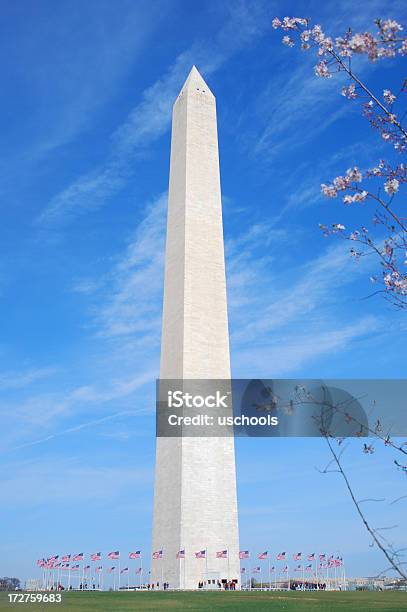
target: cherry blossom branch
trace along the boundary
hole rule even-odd
[[[399,559],[398,552],[386,547],[382,542],[381,539],[385,541],[385,538],[379,536],[377,532],[378,530],[371,527],[356,498],[349,480],[345,472],[340,459],[340,455],[336,452],[328,435],[325,438],[325,439],[333,458],[333,460],[337,467],[337,471],[342,477],[345,483],[346,488],[349,494],[355,508],[366,529],[379,549],[380,549],[390,564],[390,565],[403,579],[407,580],[407,575],[403,570]]]
[[[327,53],[328,52],[348,75],[352,80],[356,82],[359,86],[375,103],[389,118],[392,124],[398,128],[407,140],[407,131],[403,127],[397,120],[393,114],[383,105],[375,94],[361,81],[351,69],[346,66],[346,65],[335,51],[334,49],[328,49]]]

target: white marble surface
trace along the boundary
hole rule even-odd
[[[197,70],[193,67],[174,105],[172,131],[162,336],[160,378],[183,379],[230,378],[229,343],[217,127],[215,98]],[[196,588],[207,570],[222,578],[240,578],[234,443],[233,438],[159,438],[157,442],[153,534],[153,551],[163,549],[163,559],[152,562],[151,581],[169,582],[171,587]],[[228,550],[230,559],[216,559],[215,553],[224,549]],[[195,559],[194,552],[207,549],[207,559]],[[178,561],[175,556],[179,549],[186,549],[186,560]]]

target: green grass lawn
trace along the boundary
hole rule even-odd
[[[212,593],[198,592],[167,593],[159,592],[103,592],[63,593],[63,604],[11,604],[4,593],[0,593],[0,609],[18,609],[34,611],[53,610],[70,610],[80,612],[104,611],[119,612],[132,610],[155,611],[163,609],[200,611],[217,610],[225,610],[230,612],[250,610],[258,612],[267,610],[301,612],[313,611],[328,612],[344,611],[348,612],[375,611],[407,611],[407,592],[280,592],[276,593],[260,592],[216,592]]]

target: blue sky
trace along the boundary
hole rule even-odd
[[[237,377],[404,377],[406,359],[406,317],[378,299],[362,300],[372,290],[368,279],[375,262],[350,262],[344,243],[321,237],[317,223],[359,223],[367,217],[365,208],[344,210],[339,201],[320,198],[318,186],[355,164],[366,168],[388,152],[354,106],[339,94],[340,82],[314,78],[311,57],[280,45],[281,34],[270,29],[271,17],[294,14],[308,16],[338,36],[350,25],[363,30],[377,15],[403,20],[402,2],[373,1],[360,10],[354,2],[214,2],[101,0],[82,3],[1,1],[0,50],[3,61],[3,85],[0,102],[2,144],[0,152],[1,238],[0,288],[1,302],[0,373],[2,433],[0,443],[2,513],[0,547],[0,575],[34,576],[36,558],[60,553],[142,549],[149,554],[154,460],[154,379],[158,375],[166,196],[168,182],[171,105],[194,63],[217,96],[233,375]],[[337,476],[318,473],[329,459],[323,440],[237,440],[241,546],[256,551],[342,552],[350,575],[373,575],[387,566],[372,548]],[[405,490],[405,477],[393,469],[391,451],[382,448],[373,456],[363,455],[357,442],[349,448],[345,458],[360,497],[384,497],[387,501],[367,507],[369,515],[378,526],[402,524],[406,501],[389,504]],[[400,80],[400,65],[392,61],[375,66],[360,63],[360,72],[378,92]],[[390,533],[399,546],[407,544],[400,527]]]

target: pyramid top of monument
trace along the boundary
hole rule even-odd
[[[193,89],[201,91],[205,93],[213,94],[195,65],[193,65],[187,78],[180,92],[185,92],[193,90]]]

